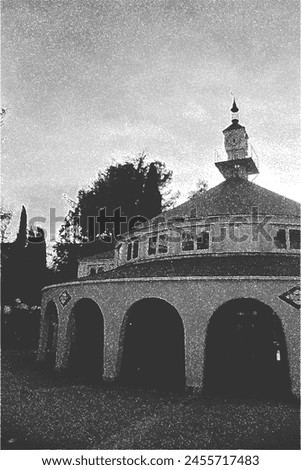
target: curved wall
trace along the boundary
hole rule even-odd
[[[120,358],[122,354],[122,324],[127,311],[135,302],[150,297],[164,300],[172,305],[180,315],[184,326],[186,385],[201,388],[203,380],[204,352],[207,326],[210,318],[219,306],[230,300],[237,298],[253,298],[259,300],[272,308],[281,320],[287,345],[289,366],[293,393],[299,395],[300,315],[297,309],[280,299],[279,296],[299,284],[297,277],[226,277],[177,277],[129,279],[117,279],[81,281],[46,287],[43,292],[41,330],[38,359],[43,360],[46,352],[47,330],[44,320],[47,302],[54,301],[58,310],[59,325],[58,330],[58,345],[56,359],[56,369],[62,369],[67,367],[70,348],[70,317],[74,306],[79,299],[84,298],[93,299],[98,305],[104,317],[104,379],[116,379],[120,371]],[[62,298],[70,300],[63,306]]]
[[[209,217],[205,220],[187,219],[179,222],[171,221],[158,223],[156,226],[142,227],[116,245],[115,263],[117,266],[142,260],[173,257],[194,254],[201,256],[211,253],[298,253],[300,248],[300,234],[299,219],[295,217],[286,217],[259,215],[254,213],[252,216],[248,215]]]

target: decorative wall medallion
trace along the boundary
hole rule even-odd
[[[60,294],[59,299],[59,300],[62,306],[65,307],[67,304],[71,299],[71,297],[67,290],[65,290]]]
[[[299,309],[300,309],[301,300],[300,297],[300,287],[295,286],[286,292],[280,295],[279,298],[284,301],[296,308]]]

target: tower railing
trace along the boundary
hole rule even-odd
[[[214,163],[226,161],[228,160],[228,156],[223,148],[218,148],[220,149],[214,149],[213,154],[214,159]],[[248,140],[248,158],[252,158],[258,169],[259,171],[259,165],[260,161],[259,157],[252,144]]]
[[[258,169],[259,171],[260,160],[258,155],[255,150],[253,146],[250,142],[248,142],[249,152],[248,151],[249,155],[248,156],[253,159],[254,163],[255,161],[256,166]]]

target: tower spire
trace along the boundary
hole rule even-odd
[[[232,122],[238,122],[239,120],[239,114],[238,116],[239,108],[237,106],[234,96],[233,98],[233,102],[231,110],[231,118]]]
[[[237,176],[241,178],[248,178],[248,175],[259,173],[255,163],[252,158],[248,156],[248,136],[244,126],[240,125],[238,115],[239,107],[238,109],[234,96],[231,111],[231,118],[232,122],[230,126],[223,130],[225,148],[228,158],[226,161],[215,162],[215,164],[219,170],[226,179]]]

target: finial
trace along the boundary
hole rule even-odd
[[[239,109],[236,104],[235,98],[232,92],[230,92],[233,99],[233,101],[231,111],[231,118],[232,122],[238,122],[239,119],[238,114]]]
[[[236,104],[235,98],[233,98],[233,102],[231,110],[232,113],[236,113],[240,110],[239,109]]]

